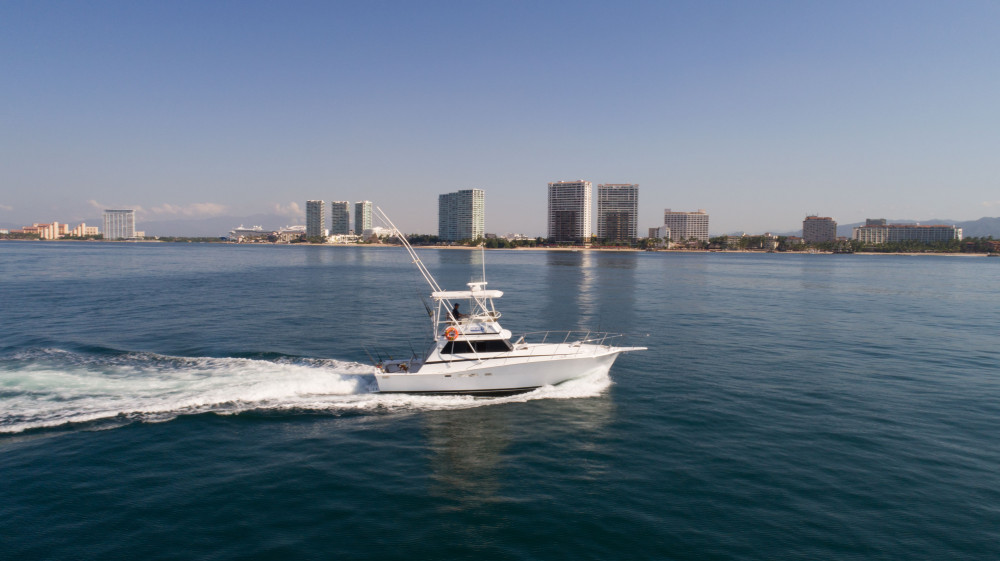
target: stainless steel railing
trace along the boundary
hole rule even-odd
[[[603,346],[610,346],[615,342],[620,341],[625,335],[618,333],[586,331],[540,331],[536,332],[530,332],[519,335],[514,338],[514,345],[515,349],[524,344],[555,344],[560,347],[566,345],[579,347],[584,344],[593,344]]]

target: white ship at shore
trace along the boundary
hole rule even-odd
[[[377,362],[376,379],[380,393],[463,394],[496,395],[513,394],[596,374],[607,374],[620,353],[642,350],[646,347],[614,346],[622,335],[594,332],[541,332],[515,337],[498,323],[501,316],[493,301],[503,296],[503,291],[486,289],[485,270],[483,280],[467,283],[467,290],[447,291],[440,287],[402,234],[381,210],[376,210],[403,245],[431,288],[433,341],[423,356],[414,356],[409,359]]]

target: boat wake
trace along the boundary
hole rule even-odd
[[[433,410],[458,409],[541,399],[565,399],[591,397],[602,393],[612,383],[606,375],[579,379],[517,395],[487,399],[468,396],[434,396],[378,393],[371,366],[354,362],[289,357],[259,358],[200,358],[174,357],[148,353],[86,354],[50,349],[23,352],[0,358],[0,435],[55,428],[110,428],[137,422],[166,422],[179,416],[209,413],[227,415],[254,412],[269,414],[323,414],[372,413],[408,410]]]

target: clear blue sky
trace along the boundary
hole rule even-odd
[[[640,183],[640,230],[662,223],[663,208],[710,211],[712,233],[797,230],[806,214],[830,215],[842,224],[872,217],[963,220],[1000,215],[1000,2],[889,1],[679,2],[398,1],[314,2],[54,2],[34,0],[0,2],[0,223],[97,218],[100,206],[138,206],[146,219],[296,210],[308,199],[373,200],[408,231],[435,232],[437,194],[471,187],[487,190],[487,232],[544,233],[547,182],[582,178],[595,183]]]

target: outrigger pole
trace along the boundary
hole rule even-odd
[[[400,241],[407,251],[415,265],[431,288],[433,298],[433,293],[444,292],[419,257],[404,235],[395,225],[387,215],[380,207],[376,206],[376,215],[381,221],[389,226],[392,230],[392,234]],[[440,316],[439,314],[443,313],[454,322],[458,323],[458,318],[454,317],[452,313],[450,299],[444,298],[435,298],[439,301],[437,313],[429,311],[432,319],[435,342],[439,337],[437,330]],[[483,280],[485,285],[485,258],[483,261]],[[442,311],[442,303],[444,307]]]
[[[422,262],[402,232],[398,229],[381,208],[376,206],[377,214],[379,218],[392,228],[394,234],[402,243],[425,280],[430,286],[433,292],[442,292],[441,288]]]

